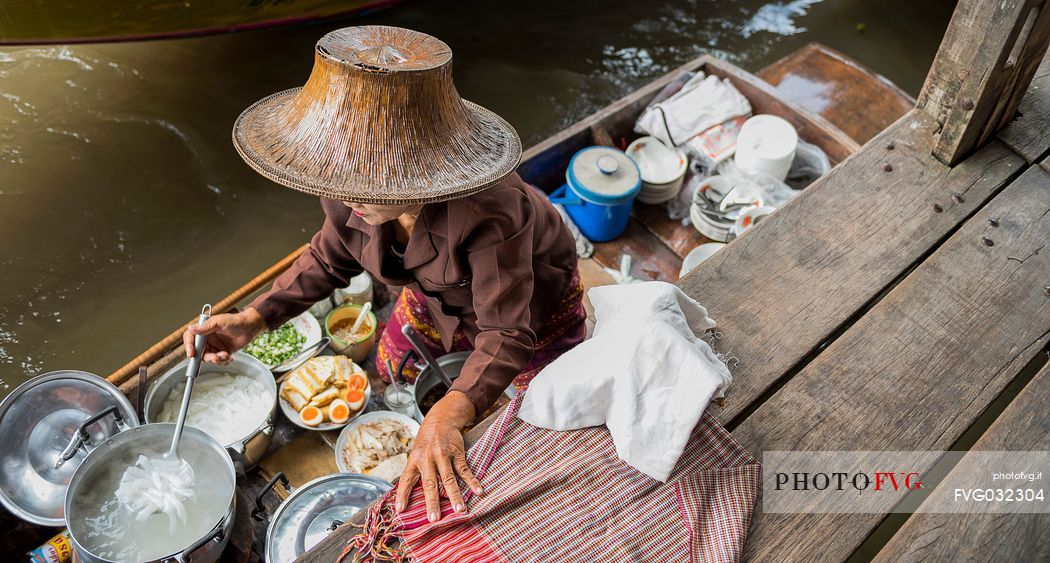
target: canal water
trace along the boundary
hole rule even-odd
[[[434,34],[453,47],[455,80],[462,95],[503,115],[517,128],[525,144],[532,144],[702,52],[711,52],[753,72],[811,41],[821,41],[881,73],[913,95],[917,93],[949,19],[953,3],[935,0],[784,0],[676,0],[660,3],[599,0],[507,0],[502,2],[417,0],[366,18],[199,38],[101,45],[0,47],[0,330],[0,398],[31,375],[55,369],[79,369],[107,375],[195,314],[202,303],[218,300],[307,240],[322,220],[316,199],[279,187],[251,172],[235,153],[230,142],[231,123],[244,108],[265,95],[302,84],[309,74],[315,40],[335,27],[367,23],[403,26]]]

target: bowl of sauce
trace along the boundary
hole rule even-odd
[[[373,312],[369,312],[367,316],[356,332],[351,333],[352,328],[363,309],[362,305],[352,304],[345,304],[333,309],[327,316],[324,324],[325,334],[332,339],[330,346],[336,353],[349,356],[354,362],[359,363],[363,362],[371,351],[375,343],[376,336],[377,320]]]

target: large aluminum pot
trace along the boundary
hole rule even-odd
[[[108,563],[118,557],[111,555],[105,557],[100,554],[126,548],[134,541],[133,536],[143,538],[141,544],[151,550],[139,557],[132,556],[119,558],[166,562],[215,562],[228,544],[235,513],[235,475],[233,463],[227,451],[206,433],[191,427],[184,427],[178,451],[180,457],[193,467],[197,491],[196,500],[186,505],[187,523],[177,525],[173,534],[169,532],[167,515],[155,514],[142,523],[127,524],[135,519],[116,499],[115,495],[125,469],[136,463],[139,456],[160,457],[168,451],[174,431],[175,424],[160,423],[144,425],[121,432],[96,447],[76,470],[65,495],[65,514],[71,540],[80,560],[90,563]],[[128,536],[114,532],[128,527],[138,530]],[[113,527],[105,526],[103,520],[126,520]]]
[[[276,381],[271,371],[256,358],[241,352],[236,352],[230,365],[203,364],[200,371],[200,377],[212,373],[228,373],[244,377],[250,377],[262,384],[272,394],[273,402],[266,418],[259,426],[247,434],[228,444],[223,444],[229,451],[236,464],[242,464],[245,469],[253,467],[263,458],[272,440],[278,401]],[[184,360],[158,377],[148,390],[143,408],[145,421],[149,423],[157,422],[165,401],[173,391],[177,391],[180,397],[185,385],[185,373],[188,360]]]
[[[444,384],[434,370],[427,366],[422,368],[416,379],[414,389],[414,418],[421,423],[425,414],[420,407],[422,401],[434,387],[445,388]],[[439,365],[444,373],[453,381],[458,377],[471,352],[455,352],[439,357],[435,360]],[[410,350],[404,357],[398,370],[401,374],[409,359],[418,355],[414,351]],[[516,393],[516,387],[510,386],[504,393],[508,398],[512,398]]]

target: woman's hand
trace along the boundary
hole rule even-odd
[[[196,334],[208,334],[203,359],[206,362],[226,365],[232,362],[232,354],[245,346],[256,336],[266,330],[267,326],[261,314],[253,308],[248,308],[241,312],[233,314],[221,314],[208,318],[202,326],[190,325],[183,335],[184,347],[187,357],[193,357],[195,353],[193,341]]]
[[[483,494],[481,484],[474,476],[467,463],[462,429],[475,417],[474,406],[466,395],[457,391],[451,391],[434,405],[424,418],[405,469],[399,480],[396,498],[396,508],[399,513],[407,508],[411,491],[417,481],[421,480],[425,498],[428,520],[433,523],[440,519],[439,481],[455,512],[464,513],[466,509],[457,480],[457,475],[477,494]]]

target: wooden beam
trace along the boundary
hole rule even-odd
[[[1011,120],[1050,42],[1050,7],[1045,0],[960,0],[919,97],[918,107],[936,119],[941,126],[932,153],[943,163],[953,166],[991,138]]]
[[[1050,301],[1045,294],[1046,272],[1050,271],[1050,252],[1040,251],[1050,239],[1050,173],[1033,166],[963,225],[951,238],[822,353],[736,428],[733,436],[749,451],[807,450],[934,451],[950,449],[990,403],[1050,341]],[[758,560],[846,560],[885,517],[880,514],[775,514],[758,511],[755,515],[744,558]],[[932,467],[919,465],[911,469],[924,473]]]
[[[718,418],[725,423],[746,412],[751,404],[778,383],[904,274],[1021,171],[1025,161],[995,141],[956,168],[945,167],[930,155],[928,141],[936,126],[932,118],[915,109],[853,156],[807,188],[804,192],[679,281],[679,286],[709,309],[722,335],[715,350],[740,360],[733,367],[734,381]]]
[[[989,513],[962,514],[923,513],[912,515],[900,530],[878,554],[874,561],[882,562],[943,561],[952,560],[985,561],[1050,561],[1050,514],[1042,513],[993,514]],[[1035,376],[973,447],[972,451],[1050,451],[1050,370],[1048,366]],[[957,467],[937,487],[946,491],[961,485],[973,482],[972,475],[963,474]],[[1033,483],[1040,486],[1046,480]]]
[[[1029,86],[1028,91],[1017,108],[1017,117],[998,133],[998,139],[1020,155],[1029,163],[1033,164],[1046,157],[1050,147],[1050,95],[1050,56],[1045,56]]]

